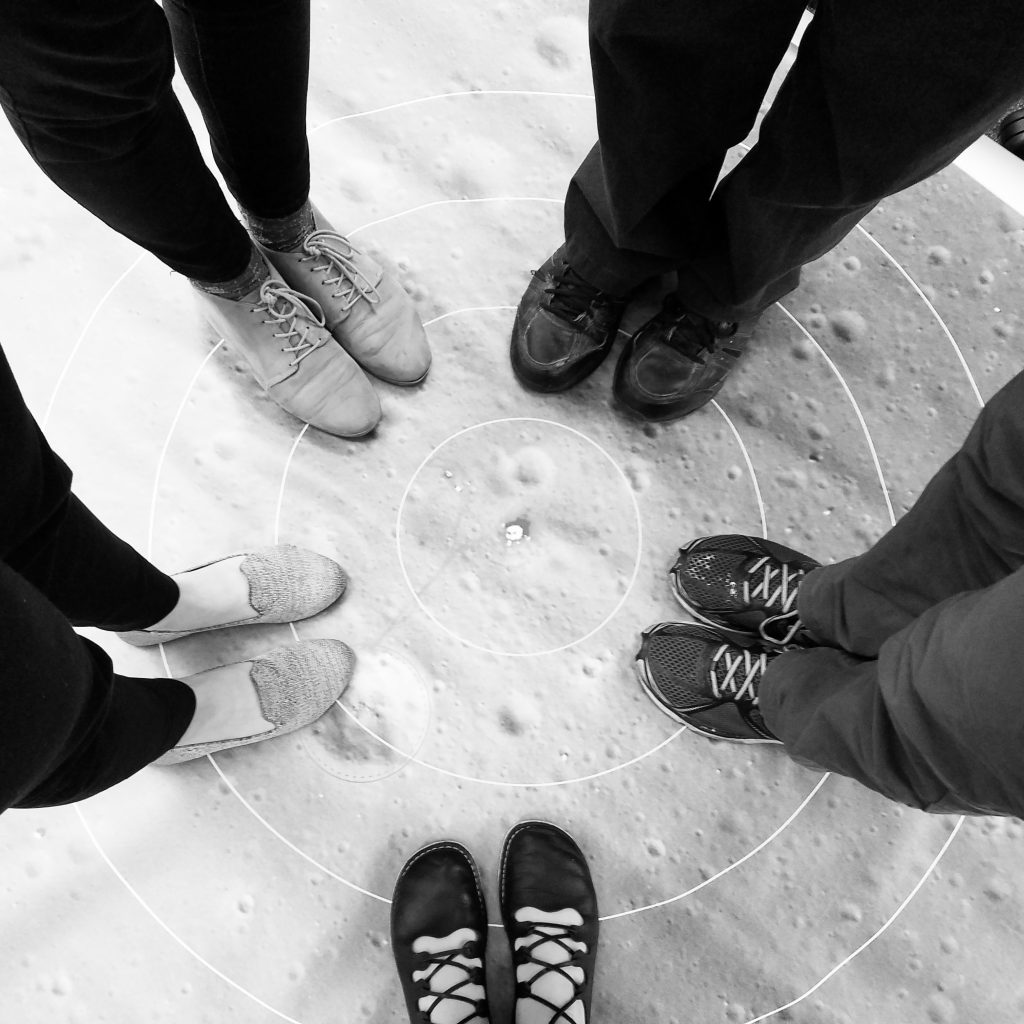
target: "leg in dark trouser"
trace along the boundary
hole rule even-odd
[[[87,625],[110,629],[144,628],[165,617],[178,601],[178,585],[100,523],[70,492],[71,471],[51,450],[23,400],[3,353],[0,349],[0,465],[5,483],[0,492],[0,559],[35,586],[75,625]]]
[[[760,687],[760,706],[766,723],[794,758],[848,776],[894,800],[929,810],[1024,815],[1024,756],[1019,739],[1024,728],[1024,703],[1020,698],[1021,665],[1024,661],[1024,569],[982,590],[957,595],[928,610],[883,643],[877,660],[861,660],[839,651],[823,648],[783,654],[770,663]]]
[[[306,124],[310,21],[309,0],[167,0],[164,9],[171,28],[176,57],[186,80],[201,109],[211,137],[214,156],[233,195],[247,212],[266,218],[284,217],[296,211],[308,199],[310,176]]]
[[[171,89],[174,63],[166,20],[158,5],[150,0],[113,0],[98,6],[70,0],[39,0],[28,5],[17,0],[0,0],[0,104],[29,152],[51,180],[93,214],[185,276],[204,281],[223,281],[239,275],[248,265],[253,247],[201,157],[195,138]]]
[[[1024,372],[1015,377],[986,405],[960,451],[936,474],[909,512],[865,554],[812,572],[801,584],[798,602],[801,617],[818,639],[863,657],[875,657],[884,640],[913,621],[919,614],[956,593],[987,587],[1024,566],[1024,475],[1021,471],[1021,454],[1024,450]]]
[[[49,806],[84,799],[130,776],[171,748],[190,723],[196,703],[191,688],[174,679],[139,679],[115,676],[103,650],[76,635],[65,618],[33,585],[0,561],[0,812],[12,806]]]
[[[712,5],[695,1],[649,3],[642,0],[591,0],[589,12],[591,56],[600,140],[575,175],[566,197],[565,224],[568,260],[592,285],[622,295],[647,278],[677,267],[688,255],[727,150],[749,134],[772,76],[786,50],[805,7],[805,0],[767,4],[753,0],[723,0]]]
[[[1024,8],[1015,0],[990,0],[974,6],[952,0],[911,0],[896,7],[881,0],[852,4],[823,0],[801,43],[796,61],[762,126],[757,145],[716,190],[698,244],[680,269],[679,295],[684,305],[714,319],[741,320],[754,316],[798,285],[800,267],[833,248],[879,200],[920,181],[948,164],[979,136],[1024,88]]]

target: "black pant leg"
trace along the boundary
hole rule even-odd
[[[165,0],[164,9],[172,31],[175,53],[184,76],[203,113],[217,163],[231,191],[244,209],[261,217],[287,216],[300,208],[309,196],[310,174],[306,121],[310,33],[309,0]]]
[[[12,806],[33,807],[61,804],[83,799],[122,781],[169,750],[186,730],[195,710],[193,690],[179,680],[120,677],[113,675],[110,660],[100,648],[76,635],[64,616],[31,584],[0,560],[0,812]]]
[[[0,559],[33,584],[73,623],[111,629],[143,628],[160,620],[172,610],[178,599],[178,585],[100,523],[70,491],[72,472],[52,451],[25,404],[4,354],[0,349],[0,495]]]
[[[589,8],[590,48],[600,141],[575,174],[566,198],[565,225],[569,261],[593,284],[620,294],[649,277],[674,268],[689,256],[727,150],[748,136],[773,75],[787,49],[806,5],[803,0],[593,0]]]
[[[920,181],[951,162],[1024,92],[1024,6],[1017,0],[909,0],[895,4],[882,0],[823,0],[801,43],[795,64],[762,124],[757,144],[714,192],[697,249],[679,269],[679,293],[684,305],[717,319],[741,319],[754,316],[797,285],[801,266],[830,250],[883,198]]]
[[[167,23],[159,6],[151,0],[106,0],[98,5],[77,0],[0,0],[0,104],[29,153],[54,183],[93,214],[180,273],[204,281],[223,281],[240,273],[248,263],[252,246],[201,156],[188,122],[170,88],[174,65]]]

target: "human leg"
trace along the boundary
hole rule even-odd
[[[191,689],[174,679],[137,679],[114,675],[109,658],[98,646],[76,635],[65,617],[35,586],[0,560],[0,811],[12,806],[31,807],[68,803],[91,796],[130,776],[170,749],[190,723],[195,705]]]
[[[204,163],[184,115],[171,90],[173,60],[167,26],[159,7],[148,0],[115,0],[98,8],[66,0],[43,0],[31,4],[0,0],[0,104],[26,148],[51,180],[92,213],[187,277],[220,282],[244,272],[253,248]]]
[[[954,594],[987,587],[1024,566],[1024,480],[1019,457],[1024,448],[1024,372],[1015,376],[986,404],[960,450],[933,477],[911,509],[866,553],[810,572],[800,584],[797,606],[801,620],[819,640],[863,657],[875,657],[883,642],[928,609]]]
[[[842,652],[820,648],[780,655],[766,669],[759,696],[764,721],[794,757],[846,775],[891,798],[929,810],[1016,815],[1024,814],[1024,767],[1019,740],[1024,720],[1019,694],[1020,665],[1024,650],[1021,610],[1024,606],[1024,569],[984,589],[956,595],[927,610],[881,645],[877,660],[861,660]]]
[[[916,0],[895,8],[881,0],[849,4],[825,0],[819,6],[800,44],[796,61],[762,124],[757,144],[715,191],[690,254],[680,265],[678,293],[683,305],[711,319],[742,320],[755,316],[798,284],[800,267],[833,248],[879,200],[918,182],[950,163],[1019,95],[1024,84],[1024,9],[1014,0],[989,0],[979,5],[965,5],[954,0]]]

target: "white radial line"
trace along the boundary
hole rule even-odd
[[[444,313],[430,320],[422,322],[424,327],[429,327],[445,319],[465,313],[474,312],[505,311],[516,309],[518,307],[512,305],[493,305],[487,306],[464,307],[459,309]]]
[[[146,554],[147,558],[151,558],[152,552],[157,496],[160,478],[165,458],[175,430],[190,396],[192,390],[206,365],[224,342],[221,338],[201,362],[190,381],[178,406],[166,435],[158,458],[152,491],[149,520],[147,535]]]
[[[910,285],[917,295],[926,306],[941,328],[954,350],[977,400],[981,408],[985,404],[974,377],[959,346],[941,315],[910,274],[882,244],[869,232],[858,223],[857,228],[890,262]]]
[[[794,1006],[811,995],[870,945],[887,930],[906,908],[936,867],[958,833],[964,822],[962,815],[929,866],[908,894],[885,922],[867,939],[858,947],[832,968],[810,988],[806,992],[787,1003],[749,1020],[744,1024],[755,1024]]]
[[[423,761],[395,746],[372,730],[357,718],[354,713],[339,701],[337,705],[361,729],[384,746],[407,760],[407,762],[457,780],[477,784],[508,788],[546,788],[583,783],[603,777],[640,762],[659,751],[688,729],[682,726],[652,748],[624,762],[588,775],[563,780],[529,781],[520,782],[490,779],[466,775]]]
[[[236,798],[271,834],[308,863],[322,871],[330,877],[356,892],[388,905],[391,901],[343,877],[315,859],[293,843],[279,831],[247,801],[221,769],[213,757],[207,754],[208,760],[224,783]]]
[[[710,402],[725,420],[733,434],[736,441],[740,448],[747,466],[754,489],[759,511],[762,527],[762,537],[767,538],[767,529],[765,509],[755,471],[747,449],[737,429],[729,416],[715,399]]]
[[[741,857],[713,875],[687,890],[669,898],[643,906],[605,916],[600,919],[604,921],[622,918],[668,905],[683,899],[716,881],[757,854],[778,837],[797,817],[820,790],[832,773],[826,773],[818,781],[812,789],[786,819],[767,837]]]
[[[896,519],[877,453],[865,419],[855,398],[840,370],[817,341],[787,308],[776,302],[778,307],[797,327],[814,346],[824,359],[838,380],[853,408],[865,437],[887,509],[891,524],[895,525]]]
[[[136,268],[143,258],[141,254],[111,285],[100,299],[87,320],[67,357],[55,383],[48,403],[42,417],[40,426],[45,431],[59,391],[74,359],[80,348],[95,319],[106,302],[111,295],[128,275]]]
[[[276,504],[273,527],[273,541],[275,545],[280,543],[280,519],[288,474],[296,451],[310,424],[304,424],[297,436],[287,456],[283,470]],[[291,624],[293,633],[295,633],[294,625]],[[296,641],[299,638],[296,632]]]
[[[422,96],[371,109],[355,112],[330,119],[310,129],[310,135],[333,124],[445,98],[475,96],[522,96],[594,100],[594,95],[586,93],[569,93],[545,91],[519,90],[488,90],[455,91]]]
[[[492,197],[443,199],[427,202],[361,225],[348,232],[351,236],[359,232],[417,212],[441,206],[463,204],[476,204],[500,202],[521,202],[544,203],[562,205],[565,200],[546,197],[514,196],[496,196]]]
[[[177,935],[159,916],[122,873],[107,854],[95,836],[80,809],[76,805],[75,810],[88,836],[103,860],[125,888],[136,901],[175,943],[216,976],[235,990],[250,999],[262,1008],[290,1024],[302,1024],[302,1022],[278,1010],[232,979],[207,960],[196,950]]]

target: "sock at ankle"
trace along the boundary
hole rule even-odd
[[[225,299],[236,301],[259,288],[270,277],[270,269],[263,255],[253,246],[249,261],[244,271],[230,280],[219,282],[205,282],[191,279],[192,285],[203,292]]]
[[[308,234],[315,230],[316,226],[311,204],[308,199],[298,210],[288,216],[276,218],[266,218],[257,216],[246,211],[242,211],[250,232],[257,242],[269,249],[282,252],[297,251]]]

